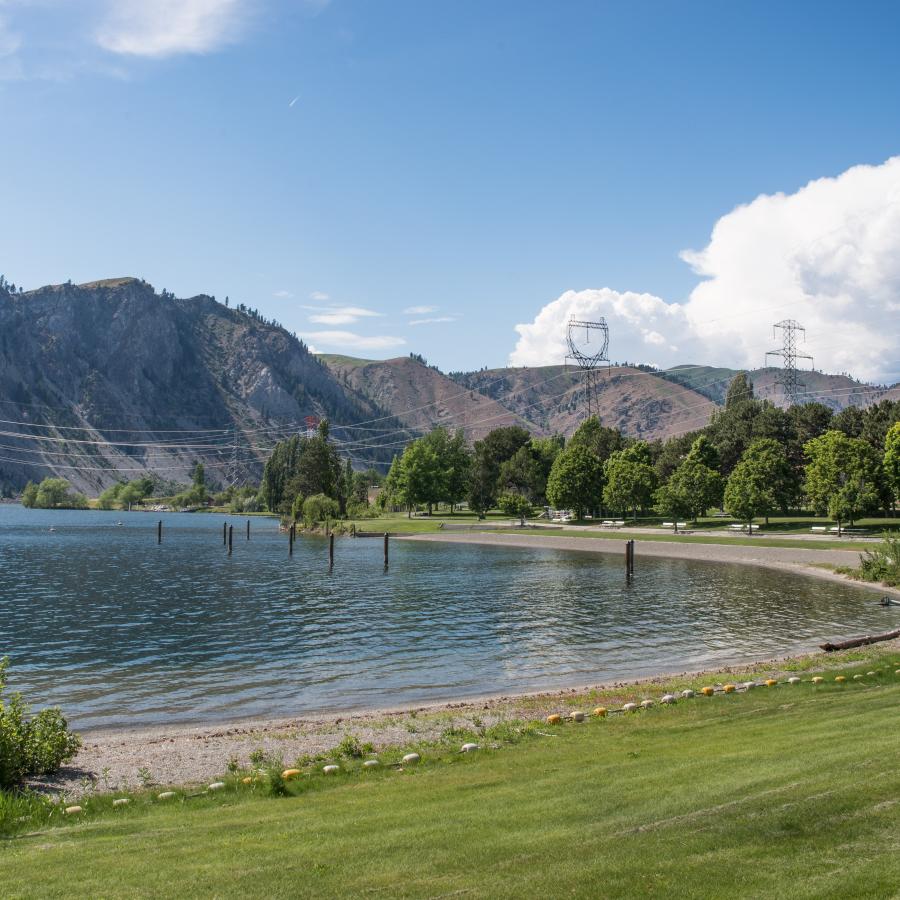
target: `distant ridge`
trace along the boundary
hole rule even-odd
[[[220,485],[236,461],[239,478],[255,481],[274,442],[303,430],[306,416],[328,418],[337,447],[358,469],[375,463],[383,472],[407,441],[437,425],[463,429],[471,441],[502,425],[518,425],[537,435],[571,434],[586,414],[582,373],[562,365],[491,369],[447,375],[415,355],[385,360],[361,359],[345,355],[315,355],[295,336],[248,307],[228,308],[205,294],[182,300],[135,277],[116,277],[76,284],[56,284],[23,293],[0,289],[0,493],[20,490],[25,482],[53,474],[68,478],[79,490],[94,492],[118,479],[151,471],[168,480],[184,482],[194,462],[204,461],[210,482]],[[723,398],[736,369],[685,364],[663,371],[619,365],[600,375],[596,405],[604,424],[650,441],[702,428]],[[900,384],[887,389],[861,384],[846,376],[804,372],[809,397],[836,409],[900,397]],[[757,394],[781,403],[775,369],[750,372]]]

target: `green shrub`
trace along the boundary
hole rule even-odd
[[[883,583],[894,586],[900,586],[900,535],[884,532],[882,543],[861,555],[859,573],[864,580]]]
[[[339,504],[335,500],[321,493],[310,496],[304,500],[302,508],[304,524],[314,525],[327,519],[336,520],[340,513]]]
[[[47,708],[31,716],[28,704],[20,694],[14,693],[5,698],[3,694],[6,684],[6,674],[9,663],[6,657],[0,660],[0,788],[10,788],[18,786],[28,777],[53,773],[65,762],[73,758],[81,745],[81,738],[69,731],[67,721],[58,708]]]
[[[374,748],[370,742],[362,743],[357,736],[347,734],[335,748],[335,752],[340,756],[351,758],[360,758],[365,755],[373,752]]]

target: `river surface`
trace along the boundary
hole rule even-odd
[[[81,729],[212,721],[379,707],[495,693],[521,692],[710,666],[733,660],[806,649],[826,639],[898,627],[900,610],[879,608],[877,595],[847,586],[752,567],[643,558],[633,583],[626,584],[618,555],[392,541],[389,572],[383,572],[381,539],[336,539],[335,568],[328,572],[327,543],[323,538],[299,538],[292,558],[273,518],[253,518],[248,542],[245,518],[234,518],[234,551],[229,559],[222,544],[222,515],[163,514],[163,542],[156,544],[157,514],[90,511],[41,511],[0,504],[0,654],[11,657],[10,685],[40,705],[59,704],[75,726]]]

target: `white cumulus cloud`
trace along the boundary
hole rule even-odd
[[[425,315],[436,312],[438,310],[438,306],[422,305],[412,306],[408,307],[403,310],[403,315]]]
[[[239,39],[248,18],[248,6],[245,0],[112,0],[108,6],[108,14],[97,30],[96,39],[100,47],[117,54],[155,58],[160,58],[180,54],[200,54],[212,52]]]
[[[652,295],[606,288],[567,292],[541,309],[532,322],[516,325],[519,338],[510,358],[510,365],[559,364],[565,356],[565,327],[570,315],[588,319],[604,315],[610,327],[610,358],[667,365],[690,362],[753,368],[764,365],[765,351],[779,346],[770,326],[783,318],[797,319],[808,331],[803,351],[814,355],[816,368],[832,372],[848,372],[866,380],[890,382],[900,379],[900,168],[900,156],[879,165],[855,166],[836,177],[816,179],[792,194],[763,195],[721,217],[714,225],[709,243],[700,251],[683,251],[682,257],[702,279],[684,303],[673,303]]]

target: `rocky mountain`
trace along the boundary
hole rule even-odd
[[[148,470],[184,483],[195,461],[204,461],[211,482],[220,484],[236,460],[239,476],[258,478],[267,450],[278,437],[298,431],[307,415],[325,417],[337,424],[390,416],[388,412],[337,379],[296,337],[248,309],[229,309],[205,294],[182,300],[132,277],[81,284],[54,285],[25,293],[0,292],[0,489],[18,489],[25,481],[54,474],[68,478],[77,488],[93,492],[120,477],[134,477]],[[361,454],[363,461],[391,458],[388,450],[367,447]]]

